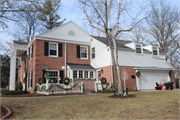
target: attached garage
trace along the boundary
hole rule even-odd
[[[136,78],[136,82],[138,90],[153,89],[155,89],[156,83],[157,81],[158,83],[162,82],[162,83],[170,81],[169,74],[169,70],[136,70],[138,71],[142,72],[141,73],[140,79]]]

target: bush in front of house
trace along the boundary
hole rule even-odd
[[[18,91],[11,91],[7,89],[3,89],[1,92],[2,95],[13,95],[22,94],[26,94],[30,92],[27,91],[20,90]]]

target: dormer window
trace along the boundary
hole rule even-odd
[[[153,47],[153,55],[158,55],[158,47]]]
[[[142,54],[142,45],[140,44],[136,44],[136,53],[141,54]]]

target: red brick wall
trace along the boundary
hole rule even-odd
[[[135,71],[133,67],[123,66],[121,66],[120,69],[121,72],[122,86],[124,86],[123,69],[124,70],[127,72],[128,76],[125,82],[126,84],[126,86],[129,90],[133,90],[134,88],[135,85],[136,87],[136,77],[134,80],[131,76],[133,75],[136,76],[135,73]],[[114,73],[114,79],[115,89],[119,88],[117,87],[117,83],[116,78]]]
[[[77,44],[67,43],[66,45],[67,49],[66,47],[67,51],[67,57],[66,60],[67,58],[67,63],[82,64],[90,64],[90,46]],[[77,45],[82,46],[87,46],[88,48],[88,59],[87,60],[85,59],[77,58],[76,47]]]
[[[75,80],[74,83],[79,83],[83,82],[83,84],[85,85],[85,89],[86,93],[88,91],[95,91],[95,81],[91,80]]]
[[[102,76],[100,77],[104,77],[108,80],[106,81],[109,82],[111,81],[112,83],[111,72],[111,66],[105,66],[107,67],[96,68],[95,77],[96,79],[97,77],[97,71],[98,69],[102,69],[103,71],[102,75],[101,73]]]
[[[36,83],[37,85],[38,79],[38,78],[43,77],[43,70],[45,70],[46,64],[49,68],[49,70],[63,70],[62,67],[63,66],[65,66],[65,43],[57,42],[54,43],[60,43],[62,44],[63,54],[62,52],[62,57],[53,57],[45,56],[44,53],[44,42],[51,42],[53,41],[36,40],[33,43],[33,58],[28,61],[29,64],[28,69],[28,76],[32,70],[33,72],[33,80],[32,89],[27,89],[32,92],[33,92],[33,90]],[[67,56],[66,61],[67,59],[67,63],[84,64],[90,64],[90,46],[88,46],[88,60],[84,59],[77,58],[76,51],[76,46],[80,44],[75,44],[67,43],[66,46],[67,51],[66,52]],[[88,45],[84,45],[82,46],[86,46]],[[31,47],[30,45],[29,48]],[[64,72],[65,74],[65,71]]]

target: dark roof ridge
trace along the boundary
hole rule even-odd
[[[132,42],[134,41],[128,40],[124,40],[116,39],[116,40],[128,42]],[[91,35],[91,37],[95,37],[104,38],[106,39],[106,37],[96,36]]]

